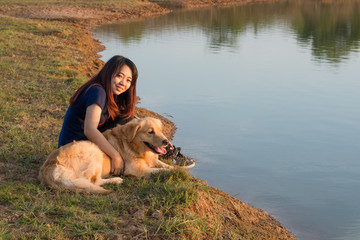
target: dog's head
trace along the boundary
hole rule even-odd
[[[123,129],[123,133],[128,141],[134,143],[140,151],[151,151],[156,154],[166,154],[166,150],[165,147],[171,144],[167,138],[164,135],[162,131],[162,122],[158,119],[147,117],[148,118],[135,119],[125,125]]]

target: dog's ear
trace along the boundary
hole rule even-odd
[[[140,120],[136,119],[133,119],[133,120],[126,124],[123,129],[123,133],[126,138],[128,141],[132,141],[135,138],[136,134],[141,127]]]

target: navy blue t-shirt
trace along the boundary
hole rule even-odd
[[[103,124],[109,117],[107,109],[107,101],[105,89],[99,85],[93,85],[84,90],[73,104],[69,106],[65,116],[61,132],[59,138],[58,147],[60,147],[75,140],[85,140],[87,139],[84,133],[84,124],[86,111],[87,107],[93,104],[96,104],[100,106],[102,110],[101,116],[99,124]]]

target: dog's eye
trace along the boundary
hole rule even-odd
[[[148,132],[150,134],[154,134],[155,133],[153,129]]]

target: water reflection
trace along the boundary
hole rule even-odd
[[[95,32],[107,49],[102,53],[104,62],[115,54],[122,54],[134,60],[141,72],[138,92],[142,99],[142,106],[162,114],[169,113],[178,127],[174,144],[182,147],[185,153],[197,159],[197,167],[192,170],[195,176],[205,180],[211,185],[269,212],[285,224],[296,235],[297,239],[316,240],[360,239],[359,231],[360,171],[359,153],[360,133],[359,91],[360,84],[358,80],[360,59],[358,52],[359,1],[337,1],[333,3],[307,0],[306,2],[292,1],[264,4],[255,4],[232,8],[199,10],[188,12],[175,12],[170,15],[123,24],[102,26]]]
[[[334,1],[333,3],[317,1],[309,1],[311,2],[300,3],[300,6],[297,6],[298,11],[293,14],[292,21],[292,27],[296,33],[299,42],[312,45],[312,53],[317,59],[326,60],[333,62],[337,62],[347,58],[348,55],[359,48],[360,32],[360,6],[358,1]]]
[[[251,4],[239,7],[226,8],[219,11],[217,9],[209,10],[201,10],[181,12],[175,12],[171,14],[145,21],[135,21],[130,24],[115,24],[102,28],[117,34],[117,38],[120,38],[124,44],[132,42],[140,41],[147,32],[156,32],[156,34],[161,34],[165,31],[177,31],[183,28],[188,28],[199,30],[208,38],[208,48],[214,52],[218,52],[225,48],[231,51],[236,51],[242,34],[248,29],[252,29],[255,34],[261,30],[271,27],[275,21],[282,21],[283,25],[293,31],[300,46],[311,48],[314,59],[318,61],[339,62],[347,58],[349,54],[359,49],[360,33],[360,1],[356,0],[348,1],[307,1],[284,1],[266,4]]]

